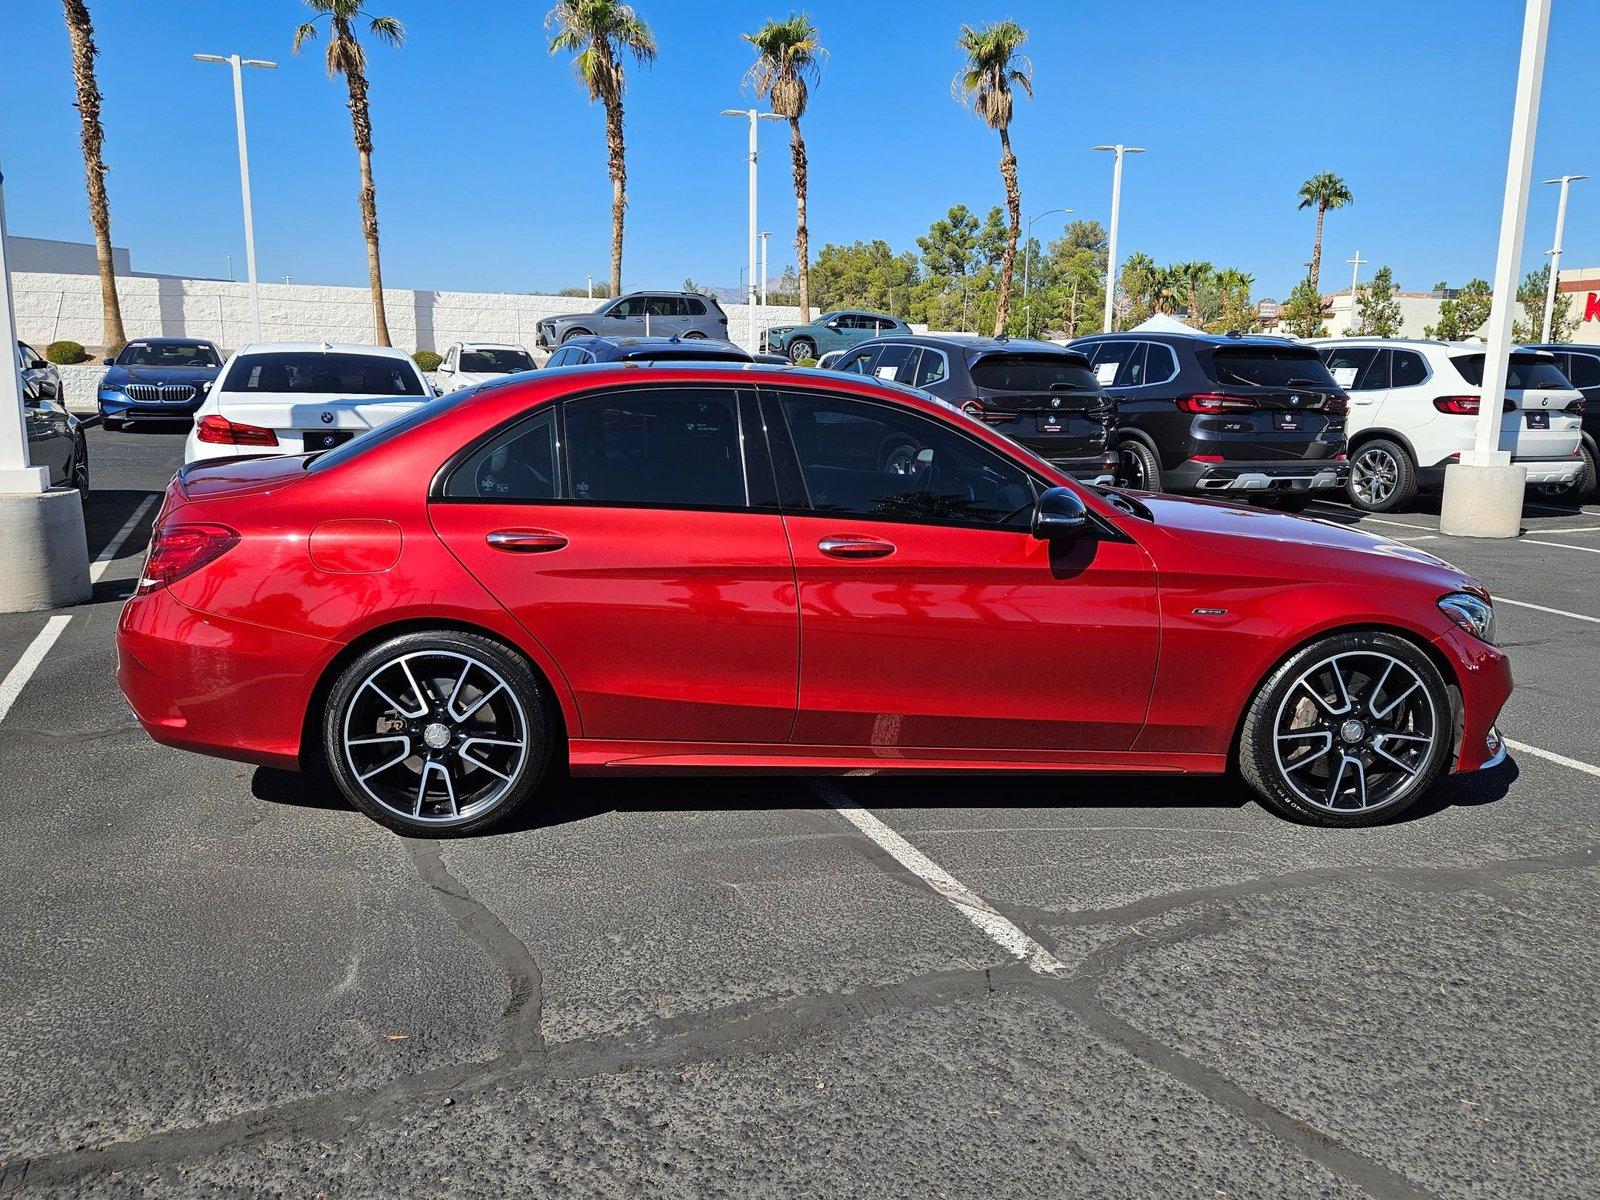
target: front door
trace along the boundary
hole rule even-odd
[[[796,460],[806,511],[786,516],[800,590],[802,645],[796,744],[872,747],[884,756],[909,748],[1044,751],[1126,751],[1132,746],[1146,716],[1158,652],[1158,621],[1154,565],[1137,543],[1108,526],[1073,543],[1049,543],[1032,538],[1027,525],[1038,484],[1021,465],[948,423],[889,404],[795,391],[777,394],[768,404],[768,427],[793,447],[775,446],[780,468]]]
[[[575,694],[582,725],[572,736],[621,740],[761,743],[786,741],[795,712],[798,620],[792,562],[781,518],[774,510],[769,468],[753,474],[759,494],[747,490],[739,409],[754,404],[753,395],[730,388],[639,385],[567,400],[561,413],[549,406],[492,440],[454,471],[431,510],[434,527],[459,560],[552,656]]]

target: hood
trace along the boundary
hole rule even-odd
[[[777,325],[769,327],[766,331],[769,337],[778,337],[785,336],[793,332],[801,326],[792,325]]]
[[[1246,558],[1279,566],[1305,566],[1309,575],[1371,575],[1378,582],[1402,579],[1439,588],[1441,592],[1481,587],[1476,580],[1444,560],[1416,546],[1375,535],[1325,519],[1299,516],[1266,509],[1201,499],[1138,493],[1159,528],[1181,541],[1212,554]]]
[[[195,385],[215,380],[221,368],[162,367],[127,365],[113,365],[106,370],[101,382],[103,386],[117,386],[128,383],[183,383]]]

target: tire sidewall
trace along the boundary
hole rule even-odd
[[[1129,439],[1122,442],[1119,447],[1119,454],[1130,454],[1138,457],[1146,478],[1141,485],[1137,485],[1137,489],[1155,493],[1163,491],[1159,460],[1146,444],[1136,439]],[[1125,486],[1136,487],[1129,480]]]
[[[809,358],[812,359],[816,358],[816,346],[806,338],[800,338],[790,343],[788,351],[788,356],[792,364]]]
[[[1350,475],[1346,490],[1348,498],[1353,506],[1363,511],[1377,513],[1391,512],[1408,502],[1416,492],[1416,470],[1406,449],[1385,438],[1362,443],[1350,457]],[[1396,465],[1396,484],[1389,496],[1381,502],[1369,503],[1358,496],[1355,486],[1356,460],[1375,450],[1387,455]]]

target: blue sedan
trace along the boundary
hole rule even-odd
[[[178,338],[148,338],[129,341],[114,359],[105,359],[108,368],[98,388],[98,407],[104,428],[113,432],[132,419],[189,417],[202,404],[222,365],[222,358],[214,344],[206,340]]]

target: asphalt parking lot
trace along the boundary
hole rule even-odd
[[[1476,573],[1493,590],[1519,685],[1500,725],[1516,748],[1501,768],[1448,782],[1434,800],[1387,828],[1341,831],[1301,828],[1268,815],[1231,781],[1053,779],[573,781],[509,832],[447,843],[402,840],[285,774],[163,750],[136,728],[113,682],[115,615],[138,572],[152,505],[181,451],[180,433],[92,430],[89,534],[101,573],[91,602],[61,614],[0,616],[0,741],[7,918],[0,933],[0,1194],[39,1196],[817,1196],[1586,1197],[1600,1192],[1597,1088],[1600,884],[1600,509],[1530,509],[1521,540],[1487,544],[1439,536],[1436,505],[1361,524],[1416,543]],[[1348,523],[1359,514],[1332,504],[1315,514]]]

